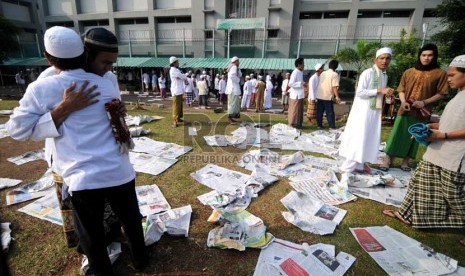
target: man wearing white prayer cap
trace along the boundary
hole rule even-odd
[[[353,104],[344,131],[341,136],[341,144],[339,148],[339,155],[346,159],[342,164],[340,168],[342,172],[341,185],[339,188],[347,190],[347,186],[353,178],[353,171],[369,171],[369,166],[365,163],[376,163],[378,156],[381,132],[381,116],[382,102],[384,95],[392,95],[394,89],[387,87],[387,77],[386,70],[390,64],[392,52],[390,48],[382,48],[376,52],[373,67],[367,69],[361,73],[358,84]]]
[[[235,119],[240,117],[240,109],[241,105],[240,96],[241,95],[240,80],[242,74],[239,68],[239,64],[240,64],[238,56],[234,56],[230,61],[230,63],[227,69],[228,75],[226,87],[226,93],[228,96],[228,121],[230,124],[234,124],[237,122]]]
[[[120,147],[115,140],[107,114],[105,104],[119,98],[119,92],[111,82],[95,74],[85,72],[82,68],[85,66],[84,49],[79,35],[70,29],[62,27],[52,27],[44,34],[45,54],[51,65],[55,66],[59,74],[38,80],[30,84],[19,106],[14,112],[7,124],[7,128],[12,138],[19,140],[53,138],[54,150],[52,169],[61,175],[68,188],[74,210],[73,216],[81,247],[88,258],[91,272],[101,275],[113,274],[110,260],[107,253],[103,225],[104,204],[107,200],[123,224],[130,246],[131,254],[135,268],[143,268],[148,262],[141,224],[141,217],[135,192],[135,172],[127,153],[120,152]],[[75,93],[69,89],[62,91],[72,83],[85,88],[84,82],[98,87],[97,102],[83,109],[73,112],[62,121],[56,120],[56,113],[69,112],[65,98]]]
[[[438,123],[430,123],[426,125],[430,134],[426,139],[429,143],[421,161],[418,165],[414,175],[411,179],[406,194],[399,208],[395,211],[390,209],[383,210],[384,215],[398,219],[414,228],[448,228],[463,229],[465,225],[465,196],[464,192],[465,184],[465,168],[463,161],[465,154],[465,100],[465,54],[454,58],[447,69],[447,80],[451,89],[458,89],[457,93],[446,105]],[[465,246],[464,238],[460,243]]]
[[[409,163],[410,159],[415,159],[417,155],[419,144],[415,139],[410,139],[411,135],[407,130],[411,125],[422,122],[426,123],[429,119],[429,115],[432,110],[434,103],[441,99],[448,93],[447,76],[446,72],[440,68],[437,61],[438,57],[438,49],[436,45],[432,44],[425,44],[418,52],[417,61],[414,67],[406,70],[403,74],[397,90],[401,104],[396,117],[393,128],[388,139],[385,150],[386,156],[382,165],[380,165],[380,169],[386,171],[389,169],[393,158],[402,158],[401,169],[405,171],[410,171]]]
[[[309,81],[308,103],[307,108],[307,112],[306,116],[309,121],[310,124],[313,124],[315,119],[316,119],[316,113],[317,109],[316,105],[317,99],[318,86],[320,81],[320,76],[323,71],[324,64],[320,63],[318,63],[314,66],[315,72],[310,78]]]
[[[171,85],[170,90],[173,98],[172,109],[173,122],[172,127],[177,127],[179,122],[183,122],[183,102],[184,88],[184,84],[188,85],[188,79],[179,69],[179,60],[174,56],[169,57],[170,69],[169,73],[171,81]]]

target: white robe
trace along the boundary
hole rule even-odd
[[[271,81],[269,80],[267,80],[266,83],[266,89],[264,95],[264,101],[263,105],[265,109],[269,109],[272,108],[272,97],[273,85]]]
[[[372,98],[377,96],[377,88],[371,89],[371,80],[376,73],[374,68],[364,70],[360,76],[354,100],[345,129],[341,136],[341,143],[339,149],[339,155],[347,159],[361,163],[367,162],[372,163],[377,162],[381,133],[381,109],[375,110],[370,108],[370,102]],[[387,81],[387,77],[385,73],[381,73],[379,80],[381,87],[386,87]]]

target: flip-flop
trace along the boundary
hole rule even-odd
[[[389,217],[397,219],[404,223],[408,225],[412,224],[406,220],[396,211],[388,209],[386,209],[382,211],[383,215],[385,215]]]
[[[402,166],[400,167],[402,171],[409,172],[412,170],[410,167],[406,166]]]

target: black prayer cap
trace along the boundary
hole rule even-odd
[[[85,47],[89,50],[99,52],[109,52],[118,53],[118,41],[115,35],[111,32],[104,28],[99,27],[97,28],[93,28],[87,31],[84,39]]]

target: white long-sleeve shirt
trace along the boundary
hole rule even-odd
[[[241,95],[240,82],[240,78],[242,75],[239,69],[236,65],[232,65],[228,72],[228,77],[226,87],[226,94],[230,94],[233,93],[236,95]]]
[[[302,85],[303,79],[303,72],[296,68],[291,74],[289,81],[288,86],[290,86],[289,93],[289,98],[292,99],[303,99],[304,97],[304,89]]]
[[[219,82],[219,93],[221,94],[225,94],[226,88],[226,80],[222,79]]]
[[[309,88],[308,99],[309,101],[313,101],[317,99],[316,96],[317,96],[319,81],[319,77],[317,73],[314,73],[309,80]]]
[[[170,69],[170,73],[171,85],[170,89],[173,97],[175,96],[182,95],[184,92],[184,81],[188,79],[187,78],[179,69],[173,66]]]
[[[16,108],[7,123],[6,127],[12,138],[19,140],[53,138],[53,143],[56,150],[52,169],[61,175],[68,186],[70,192],[82,190],[103,188],[117,186],[124,184],[135,178],[135,172],[127,154],[120,154],[118,145],[114,138],[109,120],[104,105],[111,100],[119,97],[119,91],[115,91],[114,86],[110,81],[94,74],[88,73],[81,69],[64,71],[58,75],[39,80],[30,84],[20,102],[20,106]],[[63,97],[65,89],[74,81],[79,88],[86,79],[92,85],[97,84],[100,94],[97,98],[99,102],[69,115],[57,130],[49,112],[59,104]]]

